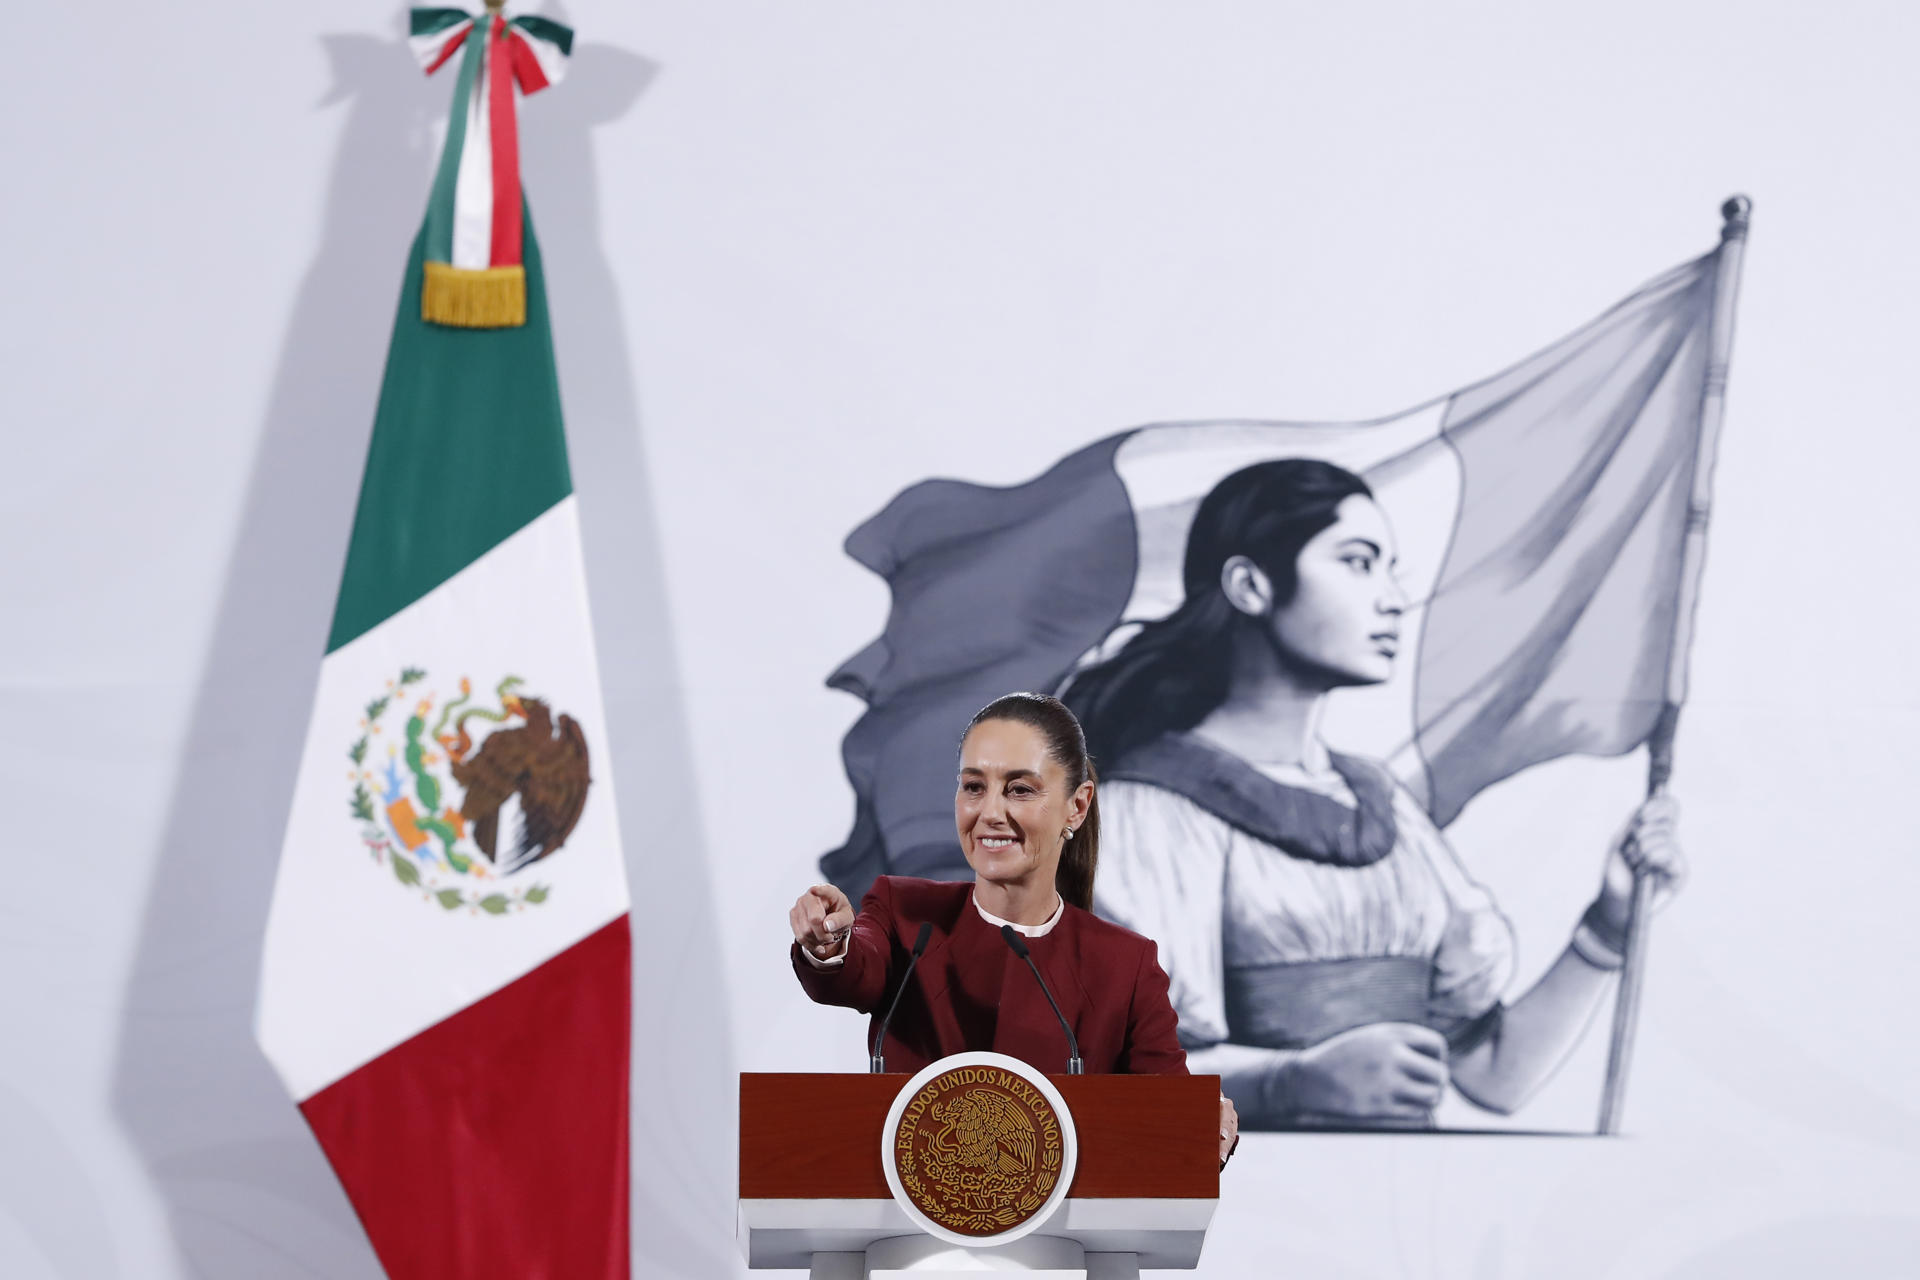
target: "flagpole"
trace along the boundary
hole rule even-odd
[[[1674,741],[1688,680],[1688,662],[1705,559],[1712,476],[1723,417],[1738,290],[1752,206],[1750,198],[1736,194],[1722,204],[1723,227],[1709,327],[1709,361],[1702,395],[1699,439],[1683,547],[1674,636],[1663,707],[1649,738],[1649,797],[1665,794],[1672,774]],[[1625,957],[1615,1006],[1598,1128],[1602,1135],[1617,1134],[1636,1031],[1650,925],[1654,878],[1647,873],[1636,873],[1628,921]]]

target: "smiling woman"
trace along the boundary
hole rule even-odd
[[[1021,693],[999,698],[974,716],[961,742],[955,796],[956,832],[975,879],[970,884],[882,876],[865,896],[857,916],[843,892],[826,884],[809,889],[790,909],[793,969],[811,999],[875,1014],[891,1006],[903,983],[909,983],[880,1043],[869,1048],[895,1070],[913,1071],[939,1058],[969,1050],[994,1050],[1056,1072],[1066,1065],[1068,1049],[1059,1018],[1071,1025],[1087,1070],[1110,1073],[1187,1074],[1165,975],[1152,940],[1091,914],[1099,839],[1097,783],[1079,724],[1064,704],[1049,696]],[[1060,1005],[1058,1018],[1025,963],[1013,958],[1003,931],[1018,933]],[[1238,1121],[1232,1102],[1221,1098],[1220,1139],[1223,1162],[1237,1139]],[[909,979],[909,960],[923,927],[930,940]]]
[[[1091,910],[1098,855],[1099,823],[1095,777],[1079,724],[1063,704],[1042,695],[1014,694],[1003,697],[977,713],[963,738],[955,801],[956,828],[964,855],[976,874],[976,898],[1008,919],[1031,924],[1019,914],[1050,916],[1057,898],[1084,910]]]

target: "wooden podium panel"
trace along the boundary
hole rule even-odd
[[[740,1196],[742,1200],[890,1200],[881,1158],[881,1134],[889,1107],[910,1077],[905,1074],[743,1073],[740,1078]],[[1218,1196],[1218,1076],[1056,1075],[1047,1077],[1065,1099],[1078,1137],[1079,1158],[1068,1199],[1215,1200]]]

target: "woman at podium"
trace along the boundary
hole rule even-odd
[[[1087,1072],[1187,1074],[1168,982],[1152,940],[1091,914],[1099,837],[1096,780],[1079,722],[1053,697],[1018,692],[998,699],[974,715],[962,739],[955,799],[957,838],[975,877],[971,883],[880,876],[855,912],[844,892],[825,884],[808,889],[790,909],[793,971],[812,1000],[873,1014],[875,1026],[898,992],[901,998],[874,1053],[893,1071],[913,1072],[939,1058],[973,1049],[1001,1052],[1048,1072],[1066,1071],[1070,1051],[1062,1020],[1072,1027]],[[1237,1137],[1237,1116],[1223,1096],[1220,1132],[1223,1160]],[[909,978],[907,966],[924,925],[929,939]],[[1010,929],[1032,960],[1031,968],[1003,931]]]

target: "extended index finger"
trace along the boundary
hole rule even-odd
[[[823,903],[829,912],[851,906],[845,894],[834,885],[815,885],[808,890],[809,894]]]
[[[816,897],[810,893],[801,898],[796,905],[802,920],[807,927],[817,927],[822,924],[827,913],[827,907]]]

